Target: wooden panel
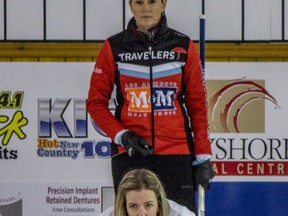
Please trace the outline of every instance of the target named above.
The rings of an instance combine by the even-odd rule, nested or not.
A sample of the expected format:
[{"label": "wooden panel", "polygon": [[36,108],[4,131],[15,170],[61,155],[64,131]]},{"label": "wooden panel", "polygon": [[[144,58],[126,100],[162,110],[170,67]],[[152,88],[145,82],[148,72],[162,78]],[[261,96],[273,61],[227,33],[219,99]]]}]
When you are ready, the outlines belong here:
[{"label": "wooden panel", "polygon": [[[72,43],[73,42],[61,43],[44,42],[26,43],[19,42],[11,43],[4,43],[0,43],[0,62],[18,61],[17,62],[21,61],[28,62],[26,61],[53,62],[94,62],[97,58],[103,43],[89,43],[84,42]],[[206,61],[217,62],[241,62],[245,61],[250,62],[264,62],[287,61],[288,57],[288,43],[206,43]],[[196,47],[198,48],[198,44],[196,43]]]},{"label": "wooden panel", "polygon": [[227,58],[228,61],[252,61],[250,62],[259,61],[284,61],[284,59],[288,57],[288,43],[208,43],[206,46],[206,57],[207,61],[218,61],[218,59]]},{"label": "wooden panel", "polygon": [[42,61],[46,62],[49,61],[53,62],[74,61],[93,61],[97,58],[99,51],[102,46],[102,43],[50,43],[0,43],[0,60],[9,58],[20,59],[24,61],[34,61],[35,58],[38,58],[38,61]]}]

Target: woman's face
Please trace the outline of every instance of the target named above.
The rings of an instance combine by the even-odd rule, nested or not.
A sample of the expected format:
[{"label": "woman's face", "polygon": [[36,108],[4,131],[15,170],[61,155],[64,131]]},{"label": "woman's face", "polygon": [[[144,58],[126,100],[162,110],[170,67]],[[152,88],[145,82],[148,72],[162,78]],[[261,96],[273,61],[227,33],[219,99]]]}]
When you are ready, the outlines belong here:
[{"label": "woman's face", "polygon": [[161,16],[165,9],[166,5],[166,3],[162,3],[162,1],[160,0],[134,0],[130,1],[130,8],[135,18],[137,26],[141,31],[145,32],[151,28],[156,26],[159,22],[161,18]]},{"label": "woman's face", "polygon": [[126,208],[128,216],[156,216],[158,211],[158,204],[157,199],[155,193],[151,190],[141,189],[143,190],[137,191],[129,191],[126,195]]}]

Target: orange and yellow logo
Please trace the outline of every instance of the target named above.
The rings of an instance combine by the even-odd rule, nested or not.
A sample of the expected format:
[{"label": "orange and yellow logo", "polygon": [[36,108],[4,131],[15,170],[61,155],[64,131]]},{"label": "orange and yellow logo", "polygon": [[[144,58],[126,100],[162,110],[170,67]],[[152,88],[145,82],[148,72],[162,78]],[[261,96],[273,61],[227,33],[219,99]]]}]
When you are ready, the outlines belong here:
[{"label": "orange and yellow logo", "polygon": [[125,90],[127,94],[127,100],[129,101],[129,105],[128,110],[134,112],[151,112],[151,101],[153,102],[155,112],[156,111],[162,111],[166,110],[168,111],[175,110],[174,100],[177,89],[176,87],[157,87],[153,88],[152,96],[152,100],[151,100],[150,87],[138,87],[136,88],[126,88]]}]

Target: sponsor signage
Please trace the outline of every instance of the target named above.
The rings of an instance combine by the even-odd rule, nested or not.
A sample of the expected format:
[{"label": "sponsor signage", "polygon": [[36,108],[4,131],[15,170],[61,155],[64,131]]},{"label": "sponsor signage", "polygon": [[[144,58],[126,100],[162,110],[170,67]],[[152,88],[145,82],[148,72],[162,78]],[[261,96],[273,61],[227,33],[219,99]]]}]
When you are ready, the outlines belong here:
[{"label": "sponsor signage", "polygon": [[250,176],[249,181],[253,181],[257,180],[266,181],[277,178],[280,181],[287,181],[288,171],[288,137],[285,128],[284,116],[287,115],[285,107],[288,105],[285,97],[284,80],[281,78],[285,77],[285,63],[275,65],[270,63],[253,64],[249,63],[245,64],[238,63],[230,64],[210,63],[207,72],[207,86],[209,113],[209,121],[211,137],[211,142],[214,154],[213,159],[214,169],[219,178],[227,176],[234,176],[230,179],[239,179]]},{"label": "sponsor signage", "polygon": [[[0,63],[0,139],[0,215],[27,216],[45,215],[49,216],[80,215],[86,216],[95,215],[113,203],[114,193],[110,168],[110,140],[91,119],[86,110],[86,102],[90,79],[94,64],[90,63]],[[266,184],[271,182],[279,195],[279,204],[285,207],[284,198],[287,194],[283,193],[283,184],[288,185],[288,141],[286,117],[288,116],[288,108],[286,77],[288,69],[288,63],[206,63],[207,100],[209,109],[210,138],[213,151],[212,161],[214,170],[217,175],[207,196],[208,208],[215,209],[211,200],[221,193],[230,199],[237,199],[236,195],[226,190],[228,183],[234,191],[241,190],[239,200],[248,200],[249,194],[243,193],[242,189],[255,184],[267,192],[267,196],[271,196],[270,189]],[[150,108],[150,88],[146,86],[137,87],[130,85],[125,89],[130,100],[129,110],[144,117]],[[155,107],[159,113],[173,114],[176,86],[157,86],[153,92]],[[232,215],[244,215],[242,206],[249,204],[241,202],[230,205],[226,199],[220,203],[238,211]],[[274,208],[273,203],[263,200],[262,212],[254,215],[264,215],[267,208]],[[116,101],[114,95],[109,102],[110,111],[114,113]],[[286,208],[282,207],[275,212],[287,214]],[[260,202],[262,194],[253,197]],[[227,215],[223,210],[219,215]]]}]

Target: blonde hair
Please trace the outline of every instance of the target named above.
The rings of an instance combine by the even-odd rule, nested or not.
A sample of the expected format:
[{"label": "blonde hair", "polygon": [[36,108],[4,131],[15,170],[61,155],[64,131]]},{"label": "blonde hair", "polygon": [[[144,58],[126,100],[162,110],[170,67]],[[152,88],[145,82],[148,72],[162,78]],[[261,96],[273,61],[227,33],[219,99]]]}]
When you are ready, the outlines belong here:
[{"label": "blonde hair", "polygon": [[138,191],[143,189],[150,190],[154,192],[157,200],[159,209],[158,216],[168,216],[168,206],[166,198],[166,194],[164,189],[161,183],[156,174],[151,171],[141,168],[143,169],[136,169],[129,172],[124,176],[119,185],[117,192],[116,199],[115,197],[114,214],[116,216],[127,216],[126,205],[126,194],[130,191],[134,191],[132,190]]}]

